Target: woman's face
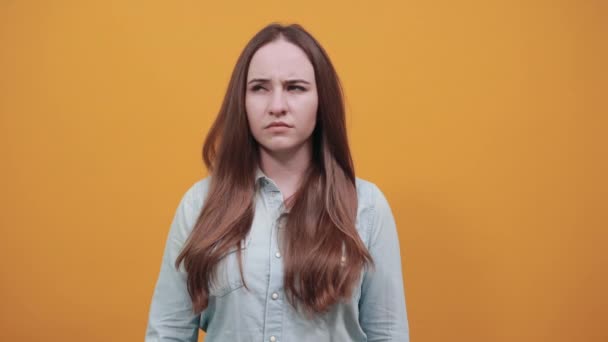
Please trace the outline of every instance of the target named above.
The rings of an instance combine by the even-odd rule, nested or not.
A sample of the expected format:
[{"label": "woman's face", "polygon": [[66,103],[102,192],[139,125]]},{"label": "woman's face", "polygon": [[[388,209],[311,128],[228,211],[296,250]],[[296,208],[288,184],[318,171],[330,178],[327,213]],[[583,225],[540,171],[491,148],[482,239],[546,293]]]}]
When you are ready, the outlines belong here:
[{"label": "woman's face", "polygon": [[[279,39],[263,46],[255,52],[251,60],[248,71],[246,89],[246,109],[250,130],[260,147],[271,152],[278,152],[295,151],[309,141],[315,126],[317,113],[318,101],[314,69],[311,63],[303,51],[297,46],[282,39]],[[279,126],[270,125],[277,122]]]}]

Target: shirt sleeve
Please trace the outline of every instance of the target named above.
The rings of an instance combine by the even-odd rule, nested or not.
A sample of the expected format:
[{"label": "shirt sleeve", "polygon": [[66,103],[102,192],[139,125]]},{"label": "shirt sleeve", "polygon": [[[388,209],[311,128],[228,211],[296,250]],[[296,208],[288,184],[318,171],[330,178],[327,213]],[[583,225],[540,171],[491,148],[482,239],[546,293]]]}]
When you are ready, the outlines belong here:
[{"label": "shirt sleeve", "polygon": [[194,185],[183,196],[174,215],[166,241],[159,273],[152,298],[145,338],[145,342],[163,342],[167,341],[178,342],[198,342],[198,333],[200,314],[195,314],[187,288],[187,275],[181,264],[179,269],[175,269],[175,261],[183,246],[198,216],[192,198]]},{"label": "shirt sleeve", "polygon": [[399,241],[395,221],[390,206],[381,190],[374,185],[374,204],[369,250],[375,264],[375,269],[369,269],[365,274],[363,279],[359,307],[360,314],[359,318],[361,327],[367,336],[367,342],[390,341],[409,342],[409,329],[403,281]]}]

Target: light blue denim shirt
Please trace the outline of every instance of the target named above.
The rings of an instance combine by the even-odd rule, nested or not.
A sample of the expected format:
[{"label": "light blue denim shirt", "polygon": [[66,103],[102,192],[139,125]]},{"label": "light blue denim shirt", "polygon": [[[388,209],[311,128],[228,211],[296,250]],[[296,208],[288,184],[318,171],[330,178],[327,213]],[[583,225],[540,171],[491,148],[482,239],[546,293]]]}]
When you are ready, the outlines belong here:
[{"label": "light blue denim shirt", "polygon": [[393,215],[385,196],[375,184],[356,177],[358,204],[356,227],[375,262],[375,269],[364,270],[350,302],[335,304],[330,311],[311,319],[304,317],[287,302],[283,289],[283,265],[277,237],[282,229],[278,224],[278,217],[284,210],[282,194],[274,182],[258,168],[256,174],[255,212],[251,230],[241,245],[245,280],[250,291],[244,287],[239,273],[236,248],[218,263],[218,284],[210,287],[209,306],[200,314],[194,314],[186,283],[187,275],[182,266],[176,270],[174,263],[193,227],[204,203],[210,182],[210,177],[206,177],[193,184],[182,197],[173,219],[167,238],[159,274],[152,298],[145,338],[146,342],[197,341],[199,328],[206,331],[205,342],[289,342],[410,341],[398,236]]}]

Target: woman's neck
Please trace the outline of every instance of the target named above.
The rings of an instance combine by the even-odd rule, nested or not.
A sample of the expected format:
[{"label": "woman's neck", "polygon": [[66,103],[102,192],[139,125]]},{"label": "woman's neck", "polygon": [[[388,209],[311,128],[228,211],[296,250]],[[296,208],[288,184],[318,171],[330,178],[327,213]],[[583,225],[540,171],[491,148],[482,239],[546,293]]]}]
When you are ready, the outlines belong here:
[{"label": "woman's neck", "polygon": [[276,152],[267,150],[261,147],[259,151],[260,155],[260,167],[266,176],[272,179],[275,184],[279,187],[284,199],[291,197],[297,190],[304,175],[311,162],[312,148],[312,142],[309,141],[300,147],[294,150]]}]

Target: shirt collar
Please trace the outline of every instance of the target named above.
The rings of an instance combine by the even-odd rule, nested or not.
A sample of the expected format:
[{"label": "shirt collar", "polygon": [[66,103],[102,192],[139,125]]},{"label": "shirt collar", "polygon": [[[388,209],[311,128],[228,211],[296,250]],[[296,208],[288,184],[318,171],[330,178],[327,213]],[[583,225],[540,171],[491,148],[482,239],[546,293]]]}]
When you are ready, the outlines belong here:
[{"label": "shirt collar", "polygon": [[255,179],[254,178],[256,185],[260,180],[261,179],[266,179],[268,178],[264,173],[259,166],[256,166]]},{"label": "shirt collar", "polygon": [[[262,182],[262,186],[263,186],[269,182],[271,180],[264,173],[259,166],[256,166],[255,179],[255,183],[257,186],[259,182]],[[290,208],[286,208],[285,211],[285,212],[289,213],[290,212]],[[283,206],[284,204],[282,203],[281,205]]]}]

